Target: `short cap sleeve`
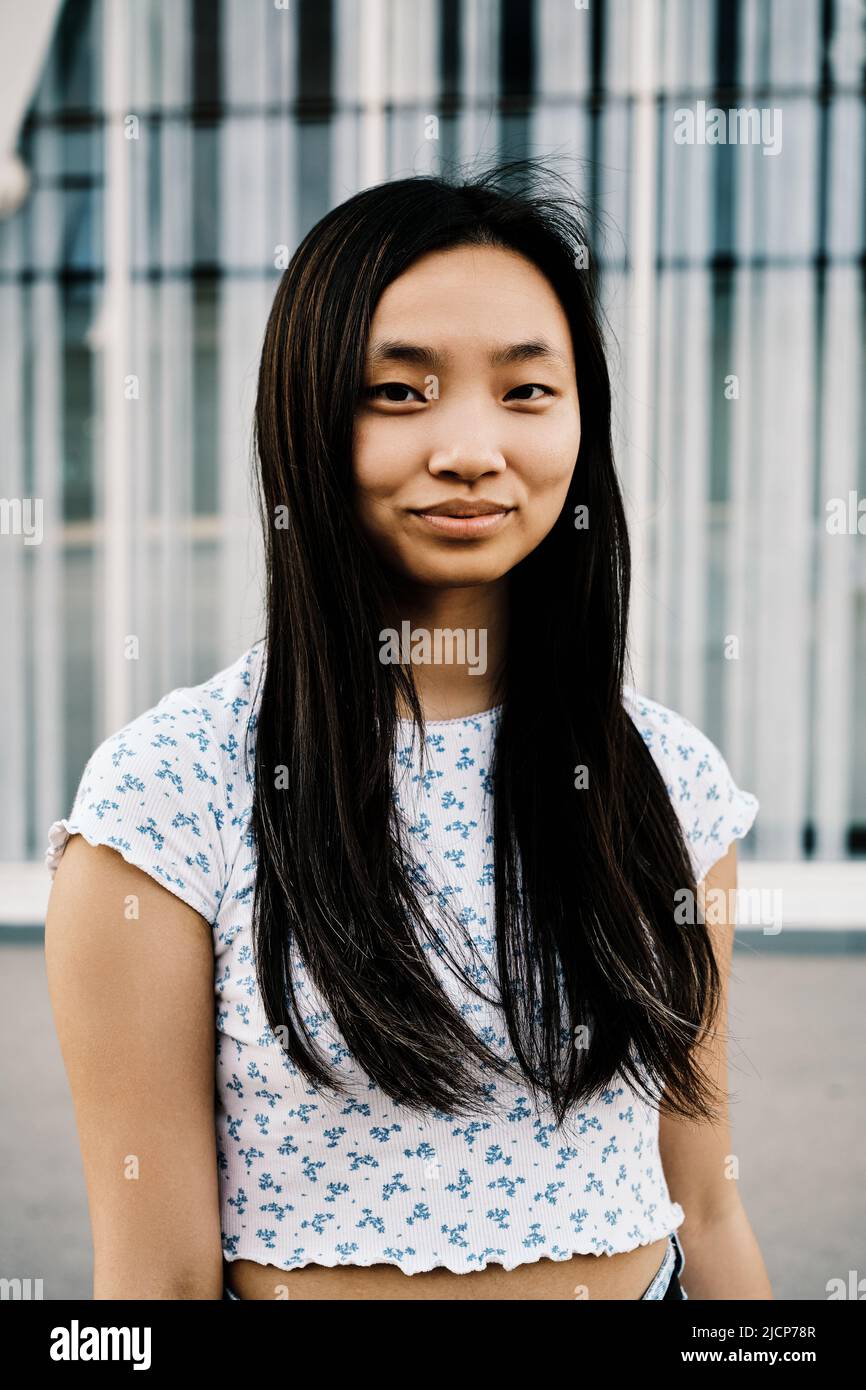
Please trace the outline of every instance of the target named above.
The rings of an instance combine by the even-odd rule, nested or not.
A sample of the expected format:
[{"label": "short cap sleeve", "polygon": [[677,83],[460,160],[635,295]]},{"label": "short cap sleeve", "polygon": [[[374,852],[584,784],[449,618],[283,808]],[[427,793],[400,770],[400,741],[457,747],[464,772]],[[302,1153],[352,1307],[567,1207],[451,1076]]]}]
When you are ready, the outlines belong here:
[{"label": "short cap sleeve", "polygon": [[752,825],[760,808],[759,798],[737,785],[719,748],[695,725],[679,713],[643,696],[626,687],[624,703],[659,766],[688,844],[696,881],[700,882],[718,860],[724,856],[733,841],[745,837]]},{"label": "short cap sleeve", "polygon": [[225,821],[224,789],[220,771],[220,738],[214,723],[214,711],[187,690],[176,690],[99,745],[86,763],[69,816],[51,824],[45,861],[52,879],[71,833],[81,833],[91,844],[111,847],[199,912],[210,924],[216,920],[225,882],[226,866],[221,832]]}]

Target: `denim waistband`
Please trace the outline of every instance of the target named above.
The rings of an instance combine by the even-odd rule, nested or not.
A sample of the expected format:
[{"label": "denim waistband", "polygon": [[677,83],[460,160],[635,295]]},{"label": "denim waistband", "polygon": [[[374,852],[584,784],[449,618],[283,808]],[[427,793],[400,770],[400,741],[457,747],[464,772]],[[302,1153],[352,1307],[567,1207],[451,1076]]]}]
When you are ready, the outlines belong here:
[{"label": "denim waistband", "polygon": [[[685,1264],[685,1255],[676,1232],[672,1232],[670,1237],[661,1266],[643,1295],[641,1300],[662,1300],[669,1296],[670,1285],[676,1276],[677,1279]],[[686,1300],[688,1296],[680,1285],[679,1296]]]}]

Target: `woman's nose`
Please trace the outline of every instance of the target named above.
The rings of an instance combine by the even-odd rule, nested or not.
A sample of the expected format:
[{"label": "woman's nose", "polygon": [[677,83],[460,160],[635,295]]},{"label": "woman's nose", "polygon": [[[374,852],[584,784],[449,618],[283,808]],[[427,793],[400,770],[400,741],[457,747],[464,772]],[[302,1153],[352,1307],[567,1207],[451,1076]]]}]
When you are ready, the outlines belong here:
[{"label": "woman's nose", "polygon": [[486,474],[502,472],[507,466],[503,453],[492,446],[470,441],[462,442],[457,441],[449,448],[436,450],[430,457],[427,470],[434,476],[449,474],[471,481]]}]

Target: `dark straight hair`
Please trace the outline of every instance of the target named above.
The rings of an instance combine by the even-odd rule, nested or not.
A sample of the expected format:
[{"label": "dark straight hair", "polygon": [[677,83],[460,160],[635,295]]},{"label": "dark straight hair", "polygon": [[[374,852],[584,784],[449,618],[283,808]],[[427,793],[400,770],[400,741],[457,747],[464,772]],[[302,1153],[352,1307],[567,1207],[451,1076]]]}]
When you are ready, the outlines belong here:
[{"label": "dark straight hair", "polygon": [[[412,176],[365,189],[328,213],[303,239],[280,281],[267,322],[258,381],[254,434],[266,559],[267,613],[264,668],[257,715],[252,830],[257,856],[252,926],[256,975],[269,1025],[311,1086],[349,1095],[342,1075],[319,1050],[297,982],[301,964],[357,1064],[390,1098],[419,1110],[490,1112],[491,1073],[518,1080],[563,1123],[570,1111],[625,1079],[649,1102],[685,1116],[711,1117],[710,1079],[697,1064],[694,1043],[718,1012],[720,979],[708,934],[674,922],[675,892],[696,887],[684,837],[656,762],[623,705],[630,570],[628,531],[610,442],[611,397],[594,260],[587,264],[588,216],[561,178],[537,161],[524,159],[464,178]],[[409,667],[381,663],[378,636],[396,611],[393,583],[355,519],[352,474],[353,420],[365,381],[365,353],[373,312],[384,289],[424,254],[462,246],[501,247],[522,254],[548,278],[568,317],[573,345],[583,433],[565,505],[549,535],[509,574],[509,625],[492,764],[497,990],[514,1053],[507,1059],[489,1049],[454,1006],[428,959],[431,934],[471,990],[481,991],[441,938],[442,910],[414,869],[393,795],[398,711],[410,708],[424,742],[424,716]],[[576,791],[577,766],[588,768],[588,787]],[[588,507],[589,526],[574,526],[578,505]]]}]

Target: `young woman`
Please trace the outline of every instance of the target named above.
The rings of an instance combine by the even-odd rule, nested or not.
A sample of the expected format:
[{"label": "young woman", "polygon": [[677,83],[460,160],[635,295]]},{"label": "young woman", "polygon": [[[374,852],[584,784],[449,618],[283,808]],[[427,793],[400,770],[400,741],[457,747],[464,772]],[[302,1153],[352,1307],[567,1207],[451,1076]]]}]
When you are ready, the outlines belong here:
[{"label": "young woman", "polygon": [[625,681],[630,548],[610,442],[610,395],[593,270],[584,268],[582,217],[563,192],[518,193],[507,167],[462,184],[420,176],[365,190],[331,212],[305,237],[277,289],[263,344],[254,427],[268,573],[266,636],[203,685],[173,691],[95,750],[68,818],[51,826],[48,864],[56,874],[45,934],[51,997],[77,1112],[93,1224],[96,1298],[770,1299],[767,1274],[730,1170],[724,1007],[734,925],[731,912],[701,913],[706,887],[736,888],[736,846],[759,809],[702,731]]}]

